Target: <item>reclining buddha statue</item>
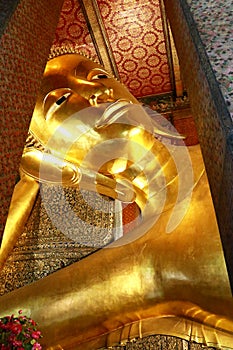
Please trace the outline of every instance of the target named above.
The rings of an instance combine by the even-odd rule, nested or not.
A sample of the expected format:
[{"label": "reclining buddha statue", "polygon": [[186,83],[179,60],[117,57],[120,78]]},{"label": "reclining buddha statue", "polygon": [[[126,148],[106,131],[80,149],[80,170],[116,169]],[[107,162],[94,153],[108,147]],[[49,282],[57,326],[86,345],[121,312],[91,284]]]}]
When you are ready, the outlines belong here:
[{"label": "reclining buddha statue", "polygon": [[[218,229],[199,146],[185,147],[183,139],[164,118],[144,108],[119,81],[112,77],[98,64],[87,58],[75,53],[66,53],[48,60],[40,91],[30,125],[29,136],[25,146],[20,167],[20,179],[15,188],[0,251],[0,262],[3,267],[33,211],[34,202],[39,191],[44,205],[53,224],[73,240],[85,244],[88,239],[85,231],[72,231],[70,227],[79,225],[85,219],[77,217],[69,203],[64,207],[66,199],[63,195],[65,189],[74,189],[82,194],[84,201],[86,192],[93,192],[104,200],[110,199],[127,205],[133,203],[138,209],[138,214],[132,229],[118,239],[104,240],[96,245],[99,249],[92,254],[39,280],[1,296],[0,316],[26,309],[27,314],[39,323],[43,336],[42,343],[45,349],[97,349],[124,341],[153,334],[166,334],[212,346],[233,349],[233,303]],[[55,215],[44,191],[47,185],[60,194]],[[64,224],[64,215],[69,217],[70,226]],[[96,203],[88,203],[93,208]],[[63,210],[59,210],[61,202]]]}]

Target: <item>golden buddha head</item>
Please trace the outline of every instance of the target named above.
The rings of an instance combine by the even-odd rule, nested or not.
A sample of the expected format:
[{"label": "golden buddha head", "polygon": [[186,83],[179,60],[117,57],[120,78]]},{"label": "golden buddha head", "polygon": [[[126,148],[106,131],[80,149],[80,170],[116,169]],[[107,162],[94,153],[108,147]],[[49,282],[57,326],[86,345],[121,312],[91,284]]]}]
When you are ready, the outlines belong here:
[{"label": "golden buddha head", "polygon": [[[30,129],[33,134],[43,143],[47,142],[49,137],[53,135],[56,129],[67,119],[72,115],[91,106],[98,106],[103,103],[116,101],[120,99],[126,100],[129,102],[137,103],[136,100],[123,85],[108,73],[97,63],[79,54],[63,54],[48,61],[44,74],[41,87],[33,115]],[[88,124],[93,128],[93,120],[96,116],[90,113],[88,119],[88,114],[85,114],[83,123]],[[79,114],[79,118],[82,118],[82,114]]]},{"label": "golden buddha head", "polygon": [[[174,204],[179,196],[179,187],[177,175],[185,167],[190,169],[189,157],[184,149],[180,152],[182,147],[174,152],[171,139],[183,139],[176,131],[165,128],[169,123],[162,117],[154,114],[155,121],[149,116],[138,102],[122,84],[110,75],[98,64],[79,54],[63,54],[48,61],[30,127],[30,132],[44,151],[32,151],[26,146],[23,158],[22,167],[29,175],[35,163],[35,173],[40,170],[40,174],[33,176],[41,181],[48,175],[41,172],[52,174],[53,168],[65,169],[62,184],[70,186],[78,185],[82,188],[89,189],[126,202],[136,202],[143,213],[149,217],[153,209],[153,218],[160,214],[163,209]],[[182,198],[189,192],[192,180],[192,175],[190,180],[182,193]],[[184,154],[188,164],[177,162],[178,157],[184,159]],[[42,171],[37,167],[40,162],[45,164]]]}]

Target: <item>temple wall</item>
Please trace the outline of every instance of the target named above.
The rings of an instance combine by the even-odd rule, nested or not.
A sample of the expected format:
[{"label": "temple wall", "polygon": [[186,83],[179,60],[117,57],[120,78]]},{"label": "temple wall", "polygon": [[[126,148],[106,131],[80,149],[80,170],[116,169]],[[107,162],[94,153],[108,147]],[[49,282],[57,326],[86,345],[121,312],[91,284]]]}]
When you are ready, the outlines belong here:
[{"label": "temple wall", "polygon": [[5,0],[1,2],[1,28],[0,51],[1,63],[0,67],[1,81],[1,99],[0,103],[1,115],[0,141],[1,143],[0,162],[1,166],[0,177],[0,237],[3,231],[11,197],[17,176],[20,159],[25,141],[30,120],[34,106],[41,79],[53,39],[63,0],[53,0],[49,1],[43,0],[36,1],[30,0],[23,0],[19,1],[13,0]]},{"label": "temple wall", "polygon": [[180,62],[182,72],[186,84],[197,129],[214,203],[230,278],[233,286],[233,242],[232,238],[233,230],[233,179],[232,175],[233,165],[233,148],[232,101],[232,93],[233,89],[231,69],[232,61],[232,39],[230,20],[230,12],[231,1],[222,1],[218,2],[202,0],[196,1],[177,0],[171,1],[165,0],[165,5],[168,18],[170,22]]}]

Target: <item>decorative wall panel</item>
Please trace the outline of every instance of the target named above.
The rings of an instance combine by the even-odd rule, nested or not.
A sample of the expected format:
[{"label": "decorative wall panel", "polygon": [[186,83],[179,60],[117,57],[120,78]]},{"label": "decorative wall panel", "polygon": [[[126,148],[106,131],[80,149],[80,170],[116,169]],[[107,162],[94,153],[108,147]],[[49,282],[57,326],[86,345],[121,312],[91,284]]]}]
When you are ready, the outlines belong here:
[{"label": "decorative wall panel", "polygon": [[[134,96],[139,97],[166,93],[172,91],[168,60],[166,47],[160,6],[157,0],[143,2],[134,0],[128,1],[117,0],[113,2],[109,2],[102,0],[96,1],[105,30],[108,42],[111,48],[121,81],[126,85]],[[79,2],[74,0],[65,0],[61,13],[53,45],[54,47],[67,46],[71,46],[79,51],[92,57],[97,58],[97,54],[81,7]],[[91,21],[89,25],[94,32]]]},{"label": "decorative wall panel", "polygon": [[177,338],[165,335],[154,335],[152,336],[148,336],[141,339],[134,340],[123,345],[115,346],[107,348],[99,349],[104,350],[110,349],[115,350],[208,350],[213,350],[217,349],[213,347],[208,347],[201,344],[198,344],[194,342],[190,342]]},{"label": "decorative wall panel", "polygon": [[86,20],[80,5],[79,1],[75,0],[65,0],[63,5],[55,35],[55,38],[53,43],[53,47],[69,46],[74,48],[78,51],[97,60],[97,56],[92,39],[87,26]]},{"label": "decorative wall panel", "polygon": [[[61,201],[56,187],[43,184],[41,187],[43,191],[43,200],[40,194],[38,195],[31,214],[22,234],[17,243],[12,253],[9,257],[2,271],[0,271],[0,295],[31,283],[44,277],[89,255],[114,239],[113,227],[114,223],[114,202],[103,198],[93,192],[80,192],[73,188],[66,189],[63,193],[69,206],[75,214],[74,221],[70,221],[69,215],[66,216],[65,203]],[[98,206],[102,208],[103,212],[93,208],[86,201],[95,202],[96,207]],[[49,214],[48,214],[43,201],[51,202]],[[76,239],[71,240],[69,232],[75,233]],[[86,240],[85,244],[77,238],[85,236]],[[58,212],[62,212],[61,221],[59,222]],[[85,193],[85,200],[82,195]],[[53,222],[57,223],[56,227]]]},{"label": "decorative wall panel", "polygon": [[[193,1],[189,2],[193,4],[190,8],[185,0],[179,0],[173,1],[165,0],[165,5],[179,56],[182,71],[184,75],[197,128],[198,136],[202,150],[216,212],[217,217],[232,289],[233,291],[233,246],[232,242],[233,224],[233,179],[232,175],[233,163],[233,126],[231,116],[232,109],[231,100],[231,76],[229,72],[231,65],[231,58],[229,52],[232,47],[232,36],[230,32],[230,22],[232,18],[228,10],[230,2],[222,4],[210,1],[199,1],[198,5]],[[215,16],[221,10],[221,16]],[[223,59],[225,64],[218,64]],[[194,20],[195,14],[199,21]],[[221,20],[219,26],[218,19]],[[221,93],[225,91],[225,96]]]},{"label": "decorative wall panel", "polygon": [[134,96],[139,97],[165,93],[171,91],[171,85],[168,61],[163,28],[160,6],[159,2],[154,0],[150,1],[143,1],[127,0],[129,1],[117,0],[112,2],[101,0],[97,0],[99,7],[116,62],[121,80],[129,89]]},{"label": "decorative wall panel", "polygon": [[[50,49],[62,4],[62,0],[54,0],[50,1],[42,0],[37,1],[29,0],[21,0],[13,5],[12,1],[4,3],[3,11],[0,18],[5,20],[4,31],[0,41],[0,71],[1,83],[0,92],[1,98],[0,105],[1,117],[0,140],[1,144],[0,149],[0,159],[0,236],[3,231],[12,193],[15,183],[22,152],[27,134],[30,121],[41,79]],[[12,15],[10,14],[14,8],[16,9]]]}]

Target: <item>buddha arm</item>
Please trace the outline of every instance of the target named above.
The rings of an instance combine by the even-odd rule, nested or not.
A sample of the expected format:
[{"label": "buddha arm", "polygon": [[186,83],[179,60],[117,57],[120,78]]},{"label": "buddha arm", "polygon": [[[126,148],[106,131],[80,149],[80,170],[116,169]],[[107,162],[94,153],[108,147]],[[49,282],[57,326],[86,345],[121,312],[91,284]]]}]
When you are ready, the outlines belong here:
[{"label": "buddha arm", "polygon": [[55,349],[58,345],[65,349],[96,349],[106,344],[111,345],[116,341],[130,337],[162,332],[186,338],[210,343],[231,348],[233,331],[232,300],[222,251],[213,209],[206,183],[206,178],[202,178],[194,191],[190,208],[182,222],[171,234],[164,234],[169,212],[163,213],[154,226],[139,239],[133,241],[130,233],[125,240],[118,241],[118,247],[111,246],[96,253],[39,281],[1,297],[1,314],[4,315],[22,309],[38,322],[44,335],[43,341],[45,346]]},{"label": "buddha arm", "polygon": [[113,179],[101,174],[85,168],[80,167],[68,161],[60,159],[54,155],[41,152],[42,151],[32,148],[25,149],[21,163],[21,170],[26,174],[39,182],[45,182],[60,185],[80,188],[100,193],[100,194],[108,196],[112,198],[127,202],[135,201],[135,193],[127,180],[121,179]]},{"label": "buddha arm", "polygon": [[36,198],[39,189],[39,185],[37,181],[27,175],[23,174],[19,182],[15,186],[11,202],[7,220],[5,228],[1,245],[0,254],[0,269],[2,268],[7,258],[11,252],[14,247],[17,240],[21,234],[30,214]]}]

